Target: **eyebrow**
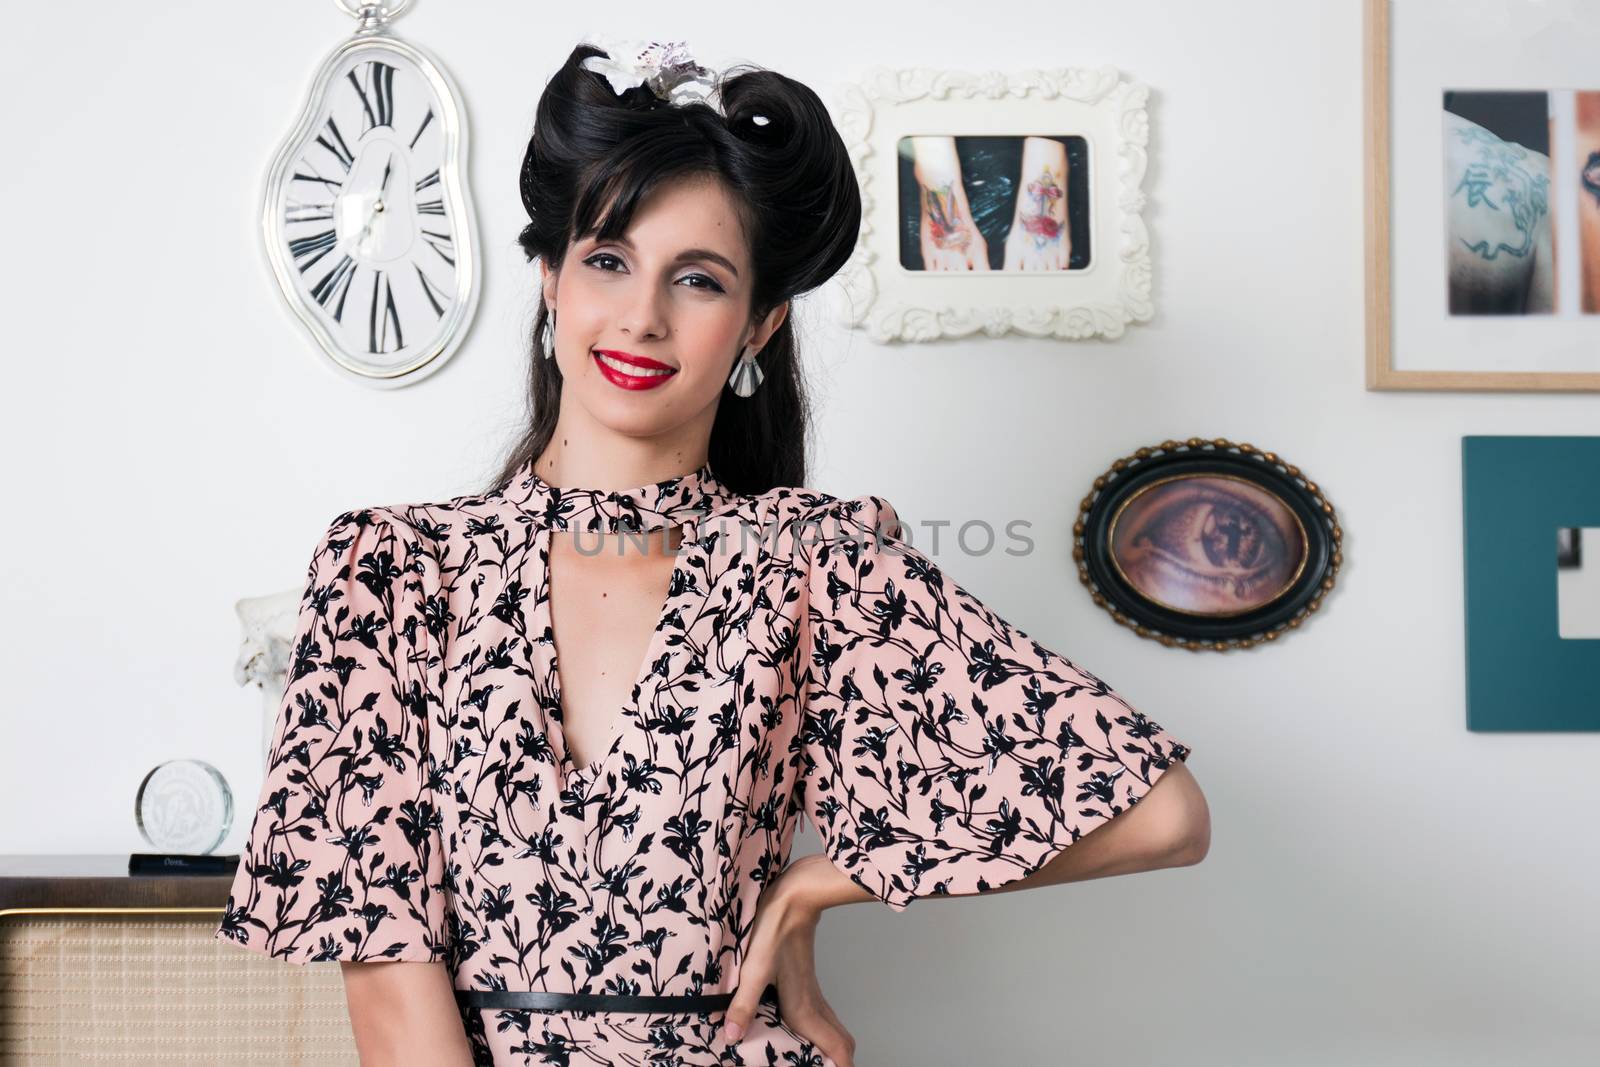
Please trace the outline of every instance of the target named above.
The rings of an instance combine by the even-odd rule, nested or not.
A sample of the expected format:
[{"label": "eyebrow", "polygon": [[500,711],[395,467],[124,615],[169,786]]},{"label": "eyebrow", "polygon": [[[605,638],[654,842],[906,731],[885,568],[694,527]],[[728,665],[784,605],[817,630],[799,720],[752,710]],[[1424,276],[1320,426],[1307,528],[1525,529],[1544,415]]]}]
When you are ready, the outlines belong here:
[{"label": "eyebrow", "polygon": [[[729,271],[735,278],[739,278],[739,272],[732,262],[721,254],[710,249],[698,248],[690,248],[680,252],[673,258],[672,262],[677,263],[696,260],[706,260],[719,264]],[[635,246],[625,235],[615,239],[612,243],[618,244],[632,250]]]}]

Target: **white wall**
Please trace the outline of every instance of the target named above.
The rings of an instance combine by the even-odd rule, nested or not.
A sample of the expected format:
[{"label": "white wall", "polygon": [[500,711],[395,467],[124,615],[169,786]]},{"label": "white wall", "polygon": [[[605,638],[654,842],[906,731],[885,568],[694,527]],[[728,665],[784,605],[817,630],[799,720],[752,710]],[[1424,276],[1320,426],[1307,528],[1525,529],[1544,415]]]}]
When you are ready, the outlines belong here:
[{"label": "white wall", "polygon": [[[1153,86],[1151,204],[1159,317],[1115,344],[983,339],[886,349],[804,313],[821,426],[813,484],[836,494],[884,494],[906,517],[1028,519],[1040,548],[1031,556],[948,557],[950,571],[1009,619],[1097,672],[1195,749],[1191,766],[1212,804],[1214,845],[1202,866],[979,899],[842,909],[825,916],[819,949],[825,993],[858,1038],[861,1064],[1463,1065],[1591,1063],[1596,1036],[1597,738],[1587,735],[1476,735],[1464,729],[1459,446],[1462,433],[1592,433],[1600,400],[1584,395],[1372,394],[1363,389],[1360,25],[1356,0],[1040,5],[928,3],[901,10],[825,0],[778,17],[775,6],[420,2],[398,28],[442,57],[470,101],[474,192],[486,247],[484,300],[468,343],[443,372],[415,388],[386,393],[348,384],[325,369],[281,302],[258,247],[255,198],[314,68],[350,27],[326,0],[259,7],[173,3],[28,6],[0,38],[0,95],[7,101],[3,283],[11,343],[0,427],[6,474],[3,739],[0,743],[0,851],[120,853],[143,848],[130,813],[139,777],[159,760],[191,755],[219,765],[247,810],[256,793],[257,695],[234,687],[235,599],[296,585],[318,532],[335,512],[362,504],[439,498],[478,488],[517,422],[532,274],[513,241],[523,220],[515,184],[539,86],[585,30],[678,37],[797,76],[824,92],[875,62],[977,68],[1113,64]],[[1347,535],[1338,591],[1306,628],[1266,649],[1222,655],[1169,651],[1114,624],[1078,585],[1067,542],[1079,499],[1107,462],[1142,445],[1192,435],[1250,441],[1303,467],[1338,507]]]}]

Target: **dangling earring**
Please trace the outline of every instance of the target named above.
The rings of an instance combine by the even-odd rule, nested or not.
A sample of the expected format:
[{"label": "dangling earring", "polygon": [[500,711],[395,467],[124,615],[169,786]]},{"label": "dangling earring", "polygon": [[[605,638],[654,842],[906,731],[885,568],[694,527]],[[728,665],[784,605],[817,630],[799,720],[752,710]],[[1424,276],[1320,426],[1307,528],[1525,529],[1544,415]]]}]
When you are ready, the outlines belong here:
[{"label": "dangling earring", "polygon": [[749,346],[745,346],[729,379],[729,384],[737,395],[747,398],[752,395],[765,378]]},{"label": "dangling earring", "polygon": [[541,338],[542,353],[544,358],[549,359],[554,358],[554,325],[555,313],[552,309],[548,314]]}]

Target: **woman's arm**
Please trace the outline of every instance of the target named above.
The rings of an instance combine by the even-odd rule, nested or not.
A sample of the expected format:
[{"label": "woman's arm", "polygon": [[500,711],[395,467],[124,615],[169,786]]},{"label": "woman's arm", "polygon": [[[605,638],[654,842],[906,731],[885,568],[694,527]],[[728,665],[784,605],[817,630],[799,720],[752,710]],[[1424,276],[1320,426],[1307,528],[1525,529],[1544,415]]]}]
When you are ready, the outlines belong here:
[{"label": "woman's arm", "polygon": [[1198,863],[1208,854],[1210,839],[1209,807],[1199,786],[1185,763],[1175,761],[1138,802],[1059,853],[1041,869],[1008,885],[979,895],[986,895]]},{"label": "woman's arm", "polygon": [[914,176],[918,184],[920,208],[919,234],[925,270],[989,270],[987,244],[975,224],[962,180],[954,138],[950,136],[917,136],[911,138]]},{"label": "woman's arm", "polygon": [[1587,313],[1600,312],[1600,92],[1576,92],[1576,128],[1573,160],[1562,165],[1567,174],[1561,181],[1576,180],[1579,184],[1577,213],[1579,225],[1581,310]]},{"label": "woman's arm", "polygon": [[[1210,839],[1209,809],[1200,787],[1184,762],[1174,762],[1139,802],[1056,854],[1044,867],[1005,886],[973,894],[934,894],[919,899],[932,900],[942,897],[980,896],[1198,863],[1208,854]],[[783,888],[803,900],[802,907],[820,910],[841,905],[877,900],[821,853],[797,859],[790,867],[799,869]]]},{"label": "woman's arm", "polygon": [[362,1067],[472,1067],[472,1054],[454,998],[453,983],[444,962],[385,961],[381,962],[341,962],[347,1007]]},{"label": "woman's arm", "polygon": [[1065,145],[1051,138],[1027,137],[1024,141],[1014,215],[1005,243],[1004,267],[1008,270],[1066,270],[1070,264],[1071,241],[1067,221],[1067,162]]}]

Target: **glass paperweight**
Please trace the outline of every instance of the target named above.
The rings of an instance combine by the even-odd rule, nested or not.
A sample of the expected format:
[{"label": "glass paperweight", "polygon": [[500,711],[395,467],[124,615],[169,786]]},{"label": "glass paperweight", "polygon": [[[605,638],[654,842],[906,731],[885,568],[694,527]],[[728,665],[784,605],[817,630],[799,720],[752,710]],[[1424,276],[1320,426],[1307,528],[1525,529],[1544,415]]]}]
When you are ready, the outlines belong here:
[{"label": "glass paperweight", "polygon": [[164,762],[152,769],[141,782],[136,799],[136,819],[140,832],[153,849],[163,853],[195,855],[209,854],[223,842],[231,826],[233,808],[231,792],[222,774],[209,764],[198,760],[181,759]]}]

